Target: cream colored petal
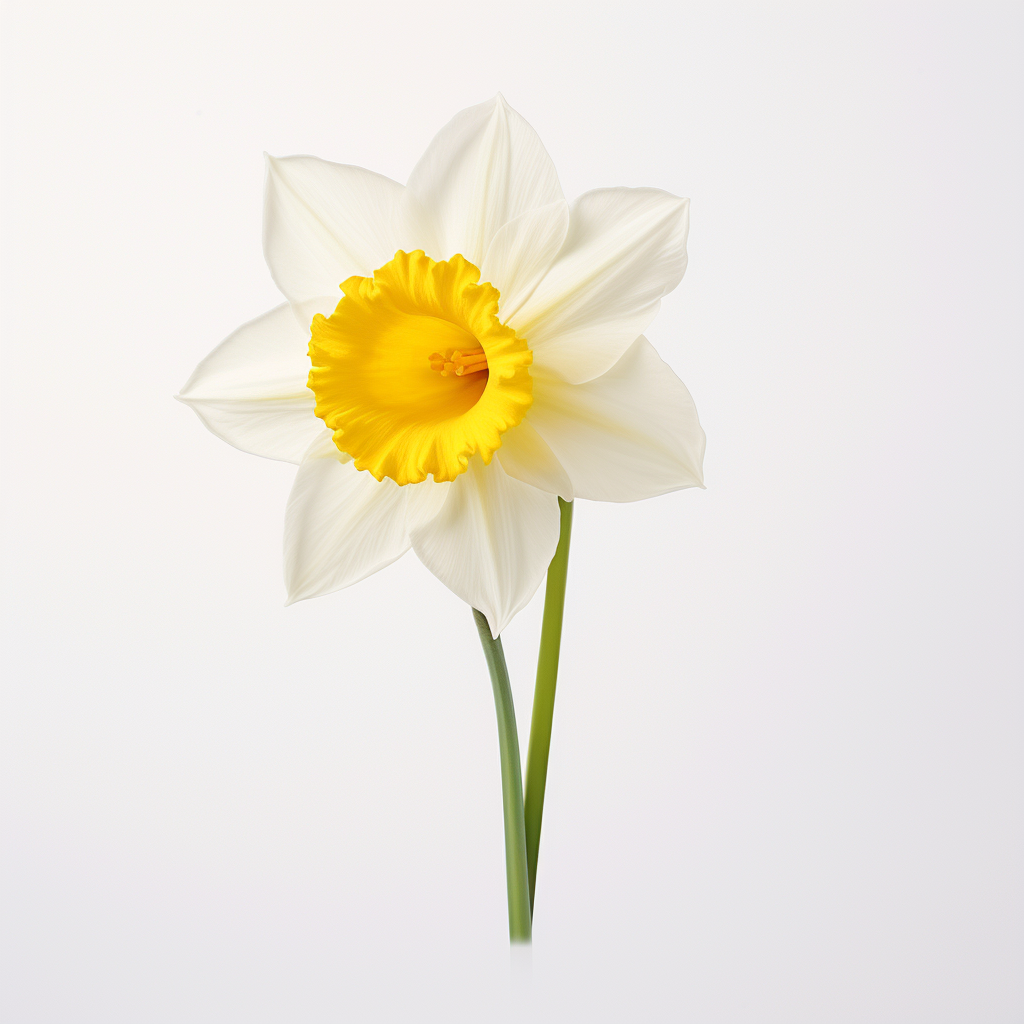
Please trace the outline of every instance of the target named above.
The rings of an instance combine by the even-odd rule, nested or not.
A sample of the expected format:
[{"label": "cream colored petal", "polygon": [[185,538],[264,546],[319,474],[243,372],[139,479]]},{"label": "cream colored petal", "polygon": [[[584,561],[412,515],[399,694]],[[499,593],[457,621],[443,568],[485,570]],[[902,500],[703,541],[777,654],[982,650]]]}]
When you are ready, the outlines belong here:
[{"label": "cream colored petal", "polygon": [[494,236],[506,223],[533,209],[565,200],[552,162],[533,128],[498,95],[489,101],[462,111],[438,133],[413,171],[407,184],[433,221],[443,259],[459,253],[479,267]]},{"label": "cream colored petal", "polygon": [[314,396],[305,384],[311,366],[307,353],[310,332],[300,329],[287,303],[282,305],[236,330],[199,364],[177,397],[192,408],[212,433],[245,452],[298,464],[312,440],[326,428],[314,413]]},{"label": "cream colored petal", "polygon": [[348,456],[339,452],[326,428],[322,436],[312,445],[298,471],[286,509],[284,562],[289,604],[343,589],[369,576],[399,558],[410,547],[409,531],[422,525],[435,516],[443,504],[448,485],[431,482],[400,487],[389,479],[379,483],[370,473],[357,471]]},{"label": "cream colored petal", "polygon": [[455,594],[486,615],[493,635],[497,636],[532,597],[545,574],[558,542],[560,517],[556,496],[529,486],[507,475],[496,458],[486,467],[478,456],[471,459],[469,469],[453,482],[442,510],[431,522],[412,531],[413,548],[420,559]]},{"label": "cream colored petal", "polygon": [[569,477],[548,445],[528,420],[524,419],[520,424],[503,435],[501,447],[496,454],[507,474],[538,489],[559,495],[570,502],[573,498],[573,488]]},{"label": "cream colored petal", "polygon": [[276,158],[267,156],[263,234],[265,256],[275,282],[291,303],[298,305],[319,297],[333,297],[332,309],[340,297],[340,283],[352,275],[368,276],[393,258],[398,249],[434,248],[436,244],[427,230],[417,202],[400,183],[359,167],[335,164],[309,156]]},{"label": "cream colored petal", "polygon": [[535,375],[530,421],[567,471],[577,497],[608,501],[633,501],[688,487],[702,487],[705,439],[692,398],[684,385],[644,337],[640,337],[608,372],[585,384],[573,385],[551,376]]},{"label": "cream colored petal", "polygon": [[500,319],[507,323],[530,297],[547,272],[563,244],[569,226],[569,207],[563,200],[525,213],[504,225],[492,239],[481,266],[481,280],[491,282],[500,292]]},{"label": "cream colored petal", "polygon": [[568,234],[559,255],[529,299],[507,322],[530,344],[536,365],[575,383],[582,383],[607,371],[651,322],[659,307],[661,298],[677,286],[685,271],[688,222],[688,201],[655,189],[601,189],[582,195],[571,207]]}]

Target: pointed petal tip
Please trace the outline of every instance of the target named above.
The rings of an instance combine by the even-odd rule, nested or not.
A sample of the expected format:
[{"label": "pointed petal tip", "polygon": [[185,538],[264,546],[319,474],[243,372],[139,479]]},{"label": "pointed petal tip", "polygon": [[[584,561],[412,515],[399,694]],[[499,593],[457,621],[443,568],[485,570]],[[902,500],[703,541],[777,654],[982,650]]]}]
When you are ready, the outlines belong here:
[{"label": "pointed petal tip", "polygon": [[[474,611],[478,611],[485,617],[492,639],[498,640],[504,628],[508,625],[508,621],[498,623],[498,620],[493,612],[477,609],[471,602],[467,605]],[[499,628],[496,628],[495,623],[497,623]]]},{"label": "pointed petal tip", "polygon": [[321,596],[316,593],[304,592],[300,590],[293,589],[286,579],[285,583],[286,587],[286,598],[282,607],[286,608],[311,599],[317,596]]}]

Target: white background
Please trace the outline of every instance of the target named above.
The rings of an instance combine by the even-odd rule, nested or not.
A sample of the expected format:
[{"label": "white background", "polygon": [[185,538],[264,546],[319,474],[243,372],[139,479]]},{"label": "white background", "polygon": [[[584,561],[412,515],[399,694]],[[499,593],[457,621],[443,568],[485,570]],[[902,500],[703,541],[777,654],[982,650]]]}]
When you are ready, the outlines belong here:
[{"label": "white background", "polygon": [[[1024,1016],[1021,603],[1022,7],[660,4],[281,3],[9,4],[4,19],[3,421],[6,593],[2,726],[4,878],[1,1016],[11,1024],[507,1020],[566,1021],[1001,1024]],[[691,198],[690,270],[647,334],[692,390],[707,433],[706,488],[629,506],[578,503],[541,859],[532,969],[509,967],[496,729],[490,688],[469,612],[411,556],[353,589],[284,609],[280,551],[284,505],[295,468],[235,452],[171,399],[200,358],[236,326],[279,302],[260,253],[262,154],[312,153],[404,179],[432,136],[456,111],[500,92],[539,130],[570,197],[598,185],[653,185]],[[525,747],[541,598],[505,634]]]}]

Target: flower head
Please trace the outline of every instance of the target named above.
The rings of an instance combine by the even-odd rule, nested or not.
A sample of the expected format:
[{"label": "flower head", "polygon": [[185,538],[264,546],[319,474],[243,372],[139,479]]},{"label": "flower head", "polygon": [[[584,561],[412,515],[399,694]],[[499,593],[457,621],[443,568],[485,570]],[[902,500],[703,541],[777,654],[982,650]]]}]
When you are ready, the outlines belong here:
[{"label": "flower head", "polygon": [[309,157],[267,158],[263,248],[272,274],[288,302],[237,330],[200,364],[179,395],[215,434],[244,451],[300,465],[285,517],[285,574],[290,602],[351,586],[413,548],[426,566],[459,596],[485,613],[495,637],[530,599],[543,577],[560,534],[557,497],[631,501],[702,483],[703,435],[690,394],[641,334],[685,271],[688,202],[656,189],[601,188],[566,203],[551,161],[533,129],[500,97],[459,113],[436,137],[404,186],[372,172]]}]

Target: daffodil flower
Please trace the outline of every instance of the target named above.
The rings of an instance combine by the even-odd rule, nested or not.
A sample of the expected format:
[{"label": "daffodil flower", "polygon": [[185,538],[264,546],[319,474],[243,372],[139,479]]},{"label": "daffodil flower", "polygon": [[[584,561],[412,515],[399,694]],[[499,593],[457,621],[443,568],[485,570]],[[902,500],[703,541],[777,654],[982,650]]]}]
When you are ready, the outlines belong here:
[{"label": "daffodil flower", "polygon": [[180,393],[212,432],[239,449],[299,466],[285,515],[285,574],[289,603],[342,590],[390,564],[412,547],[431,572],[484,617],[494,639],[532,597],[552,562],[572,499],[632,501],[702,484],[703,433],[688,391],[643,335],[665,295],[677,286],[685,270],[689,202],[654,188],[600,188],[567,203],[550,158],[531,126],[499,97],[461,112],[435,137],[405,186],[373,172],[305,156],[267,158],[263,240],[268,267],[286,302],[234,332],[199,365]]},{"label": "daffodil flower", "polygon": [[236,331],[199,365],[179,395],[215,434],[244,451],[300,465],[285,517],[285,577],[290,602],[323,595],[349,586],[391,563],[412,547],[425,565],[459,597],[485,613],[495,637],[537,591],[560,535],[557,497],[627,502],[701,484],[704,436],[689,392],[642,334],[685,271],[688,201],[652,188],[599,188],[567,204],[551,160],[533,129],[500,97],[459,113],[434,139],[405,186],[373,172],[309,157],[267,158],[263,238],[267,263],[287,302]]}]

